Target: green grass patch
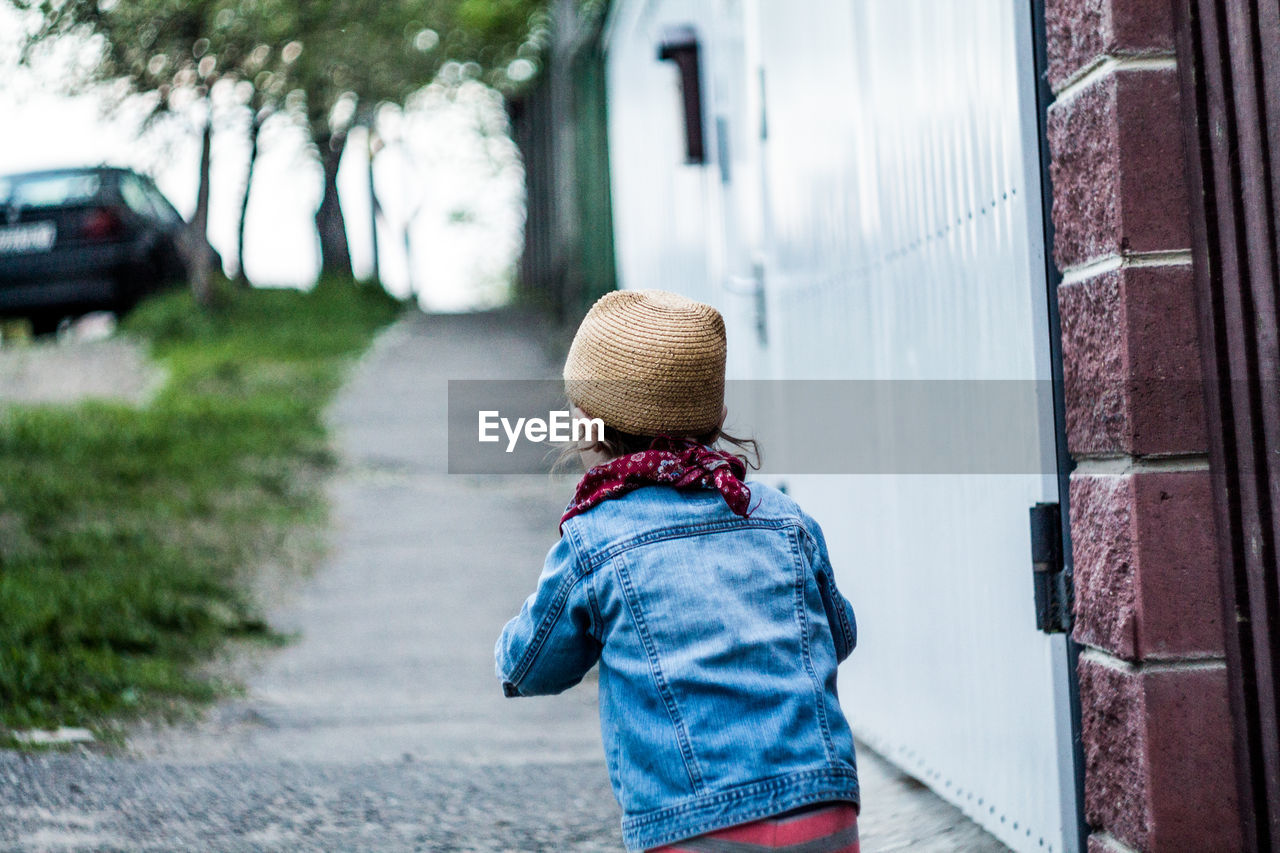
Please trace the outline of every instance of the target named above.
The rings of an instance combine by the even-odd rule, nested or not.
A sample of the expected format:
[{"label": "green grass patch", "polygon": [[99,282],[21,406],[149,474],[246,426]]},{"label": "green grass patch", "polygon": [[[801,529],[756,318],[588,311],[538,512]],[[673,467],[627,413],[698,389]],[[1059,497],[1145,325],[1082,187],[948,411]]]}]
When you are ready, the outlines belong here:
[{"label": "green grass patch", "polygon": [[200,674],[199,667],[231,637],[274,638],[246,591],[249,570],[272,557],[299,525],[317,525],[324,517],[319,475],[333,463],[321,414],[341,380],[343,367],[401,307],[379,289],[326,280],[309,292],[238,289],[216,313],[200,312],[186,292],[167,293],[142,305],[125,321],[125,331],[150,342],[152,356],[168,371],[165,385],[148,405],[137,407],[96,402],[69,406],[29,406],[0,408],[0,726],[12,730],[66,726],[101,727],[129,716],[213,697],[221,687]]}]

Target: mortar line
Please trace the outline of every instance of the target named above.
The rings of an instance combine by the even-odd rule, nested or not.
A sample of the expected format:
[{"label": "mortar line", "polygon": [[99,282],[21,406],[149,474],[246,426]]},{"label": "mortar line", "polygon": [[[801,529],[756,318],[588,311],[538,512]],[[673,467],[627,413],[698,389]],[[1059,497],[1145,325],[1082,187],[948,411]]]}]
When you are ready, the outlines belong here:
[{"label": "mortar line", "polygon": [[1199,657],[1187,657],[1182,659],[1132,662],[1096,647],[1085,647],[1081,653],[1081,660],[1091,662],[1109,669],[1127,674],[1156,673],[1187,671],[1218,670],[1226,668],[1227,662],[1224,657],[1211,654],[1205,654]]},{"label": "mortar line", "polygon": [[1173,51],[1154,51],[1148,54],[1119,57],[1106,55],[1076,71],[1056,93],[1053,106],[1067,103],[1081,92],[1100,80],[1121,71],[1156,71],[1176,69],[1176,58]]},{"label": "mortar line", "polygon": [[1093,836],[1103,840],[1109,849],[1115,851],[1115,853],[1141,853],[1137,849],[1130,846],[1106,831],[1093,833]]},{"label": "mortar line", "polygon": [[1131,268],[1148,268],[1164,266],[1190,266],[1193,262],[1192,253],[1190,249],[1123,253],[1116,253],[1068,267],[1063,272],[1061,285],[1067,285],[1090,279],[1112,271]]},{"label": "mortar line", "polygon": [[1203,471],[1209,470],[1209,462],[1207,454],[1187,454],[1164,457],[1142,457],[1122,456],[1078,459],[1073,474],[1088,476],[1120,476],[1137,473],[1180,472]]}]

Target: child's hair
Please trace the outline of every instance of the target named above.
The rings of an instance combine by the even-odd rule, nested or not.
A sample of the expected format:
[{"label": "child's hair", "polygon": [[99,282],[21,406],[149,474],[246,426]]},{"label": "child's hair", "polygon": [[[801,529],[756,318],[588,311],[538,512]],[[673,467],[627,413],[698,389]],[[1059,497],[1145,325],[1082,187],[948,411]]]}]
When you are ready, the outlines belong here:
[{"label": "child's hair", "polygon": [[[621,431],[605,424],[604,439],[595,445],[611,457],[628,455],[650,449],[655,442],[672,437],[660,436],[643,436]],[[722,442],[736,448],[734,455],[741,459],[747,466],[755,469],[759,469],[760,455],[758,444],[754,439],[737,437],[718,427],[700,435],[686,437],[700,444],[712,446]]]}]

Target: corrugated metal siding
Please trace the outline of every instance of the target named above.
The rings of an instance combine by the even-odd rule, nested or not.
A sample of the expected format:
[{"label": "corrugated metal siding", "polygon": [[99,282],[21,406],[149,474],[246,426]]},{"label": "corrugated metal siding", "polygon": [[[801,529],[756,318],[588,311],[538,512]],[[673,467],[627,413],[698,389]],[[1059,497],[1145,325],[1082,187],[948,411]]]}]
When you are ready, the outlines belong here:
[{"label": "corrugated metal siding", "polygon": [[[769,283],[785,335],[784,375],[889,378],[1022,378],[1037,375],[1036,359],[1045,354],[1008,330],[1032,328],[1034,302],[1043,298],[1029,243],[1028,162],[1023,150],[1016,70],[1030,71],[1015,58],[1011,3],[956,7],[923,2],[851,4],[849,20],[832,28],[833,50],[802,50],[805,23],[774,5],[764,3],[770,135],[767,148],[773,201],[775,273]],[[829,88],[811,83],[837,71],[835,52],[858,57],[848,98],[834,99]]]},{"label": "corrugated metal siding", "polygon": [[[994,0],[957,5],[915,1],[785,4],[760,0],[618,2],[608,28],[610,137],[620,285],[674,289],[719,306],[729,322],[731,372],[740,379],[1050,379],[1040,176],[1029,6]],[[788,476],[791,493],[824,524],[841,584],[859,609],[861,645],[842,673],[841,696],[857,732],[1018,850],[1075,849],[1066,641],[1035,632],[1026,512],[1031,503],[1058,499],[1055,471],[1024,475]],[[686,167],[675,69],[654,59],[658,42],[671,24],[691,24],[703,37],[705,122],[712,164]],[[1052,405],[1044,395],[1040,440],[1053,458]],[[765,312],[757,311],[756,269],[763,271]]]},{"label": "corrugated metal siding", "polygon": [[[718,276],[716,171],[705,167],[684,167],[684,131],[680,109],[679,78],[674,64],[658,62],[656,56],[665,23],[672,19],[656,13],[663,3],[616,2],[609,29],[622,36],[608,41],[607,81],[615,236],[619,286],[625,288],[661,288],[712,301]],[[683,3],[677,19],[694,25],[702,33],[718,30],[713,2]],[[716,45],[706,44],[703,57],[715,53]]]},{"label": "corrugated metal siding", "polygon": [[[1050,376],[1030,29],[1024,9],[1006,1],[954,5],[905,1],[852,4],[815,47],[807,38],[812,25],[774,4],[760,3],[770,133],[766,146],[774,235],[768,280],[770,316],[777,319],[780,375],[893,380],[1046,379]],[[1071,835],[1065,643],[1036,633],[1031,623],[1026,508],[1058,496],[1053,477],[1029,476],[923,476],[790,479],[798,500],[814,502],[835,546],[850,564],[844,571],[860,603],[867,654],[854,660],[842,682],[857,731],[1017,849],[1063,849]],[[843,99],[817,81],[839,77],[847,56],[855,60]],[[1051,412],[1044,406],[1041,442],[1052,445]]]}]

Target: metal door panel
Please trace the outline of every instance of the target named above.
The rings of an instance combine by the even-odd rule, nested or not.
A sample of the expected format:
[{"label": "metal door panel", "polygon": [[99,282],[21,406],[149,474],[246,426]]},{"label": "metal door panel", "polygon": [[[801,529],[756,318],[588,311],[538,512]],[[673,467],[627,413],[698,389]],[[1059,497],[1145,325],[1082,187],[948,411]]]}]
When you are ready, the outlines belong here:
[{"label": "metal door panel", "polygon": [[[1050,375],[1029,8],[1006,0],[943,5],[929,0],[651,2],[615,3],[609,37],[611,142],[620,280],[625,287],[661,286],[709,301],[722,309],[729,325],[731,375],[739,378],[1047,381]],[[1075,833],[1065,641],[1035,631],[1026,510],[1035,502],[1057,500],[1054,471],[1017,475],[786,476],[791,493],[824,524],[838,579],[858,610],[861,645],[841,675],[842,702],[858,734],[1018,850],[1075,850]],[[728,152],[728,168],[681,166],[674,72],[653,59],[663,26],[692,23],[703,38],[706,120],[710,153]],[[1051,404],[1046,393],[1039,420],[1043,447],[1053,446]],[[763,270],[765,335],[760,335],[754,290]]]},{"label": "metal door panel", "polygon": [[617,3],[608,22],[608,49],[609,138],[616,252],[620,287],[633,289],[656,288],[678,291],[708,301],[715,299],[713,283],[719,277],[714,251],[716,210],[713,171],[706,167],[683,167],[684,149],[678,73],[672,63],[658,62],[656,54],[668,25],[692,24],[702,33],[715,27],[714,6],[709,0],[694,0],[681,3],[677,14],[671,14],[664,3]]}]

